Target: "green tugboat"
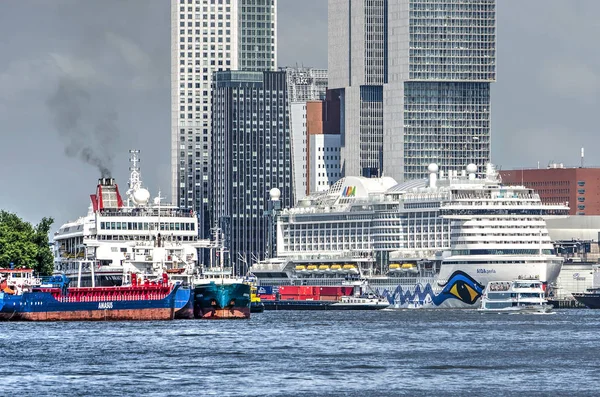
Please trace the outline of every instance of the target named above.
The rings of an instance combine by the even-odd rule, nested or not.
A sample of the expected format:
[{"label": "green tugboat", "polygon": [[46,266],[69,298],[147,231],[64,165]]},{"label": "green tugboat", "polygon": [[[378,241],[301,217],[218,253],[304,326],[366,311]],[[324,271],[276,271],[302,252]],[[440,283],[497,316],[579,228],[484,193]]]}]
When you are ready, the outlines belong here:
[{"label": "green tugboat", "polygon": [[200,319],[245,319],[250,318],[251,294],[251,286],[243,278],[234,276],[231,268],[224,268],[223,258],[224,256],[224,248],[219,242],[220,231],[217,229],[215,234],[216,236],[214,247],[220,249],[220,263],[219,267],[212,266],[212,254],[211,257],[211,266],[207,269],[203,269],[201,276],[194,280],[194,317]]}]

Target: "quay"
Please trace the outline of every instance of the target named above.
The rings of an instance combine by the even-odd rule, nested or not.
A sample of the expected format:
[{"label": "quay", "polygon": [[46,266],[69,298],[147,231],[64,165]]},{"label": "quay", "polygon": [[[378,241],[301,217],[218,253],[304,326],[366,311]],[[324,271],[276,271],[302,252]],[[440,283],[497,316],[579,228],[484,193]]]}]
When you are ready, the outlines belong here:
[{"label": "quay", "polygon": [[586,306],[582,304],[575,299],[571,298],[573,299],[564,299],[548,300],[548,303],[553,305],[555,309],[584,309],[587,307]]}]

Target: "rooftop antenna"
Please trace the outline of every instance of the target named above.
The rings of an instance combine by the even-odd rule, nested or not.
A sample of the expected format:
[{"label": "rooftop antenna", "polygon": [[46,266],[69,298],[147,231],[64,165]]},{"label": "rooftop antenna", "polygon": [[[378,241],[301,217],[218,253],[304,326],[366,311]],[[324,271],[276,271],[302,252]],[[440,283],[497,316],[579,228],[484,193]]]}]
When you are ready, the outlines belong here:
[{"label": "rooftop antenna", "polygon": [[584,149],[582,146],[581,151],[581,168],[584,168]]}]

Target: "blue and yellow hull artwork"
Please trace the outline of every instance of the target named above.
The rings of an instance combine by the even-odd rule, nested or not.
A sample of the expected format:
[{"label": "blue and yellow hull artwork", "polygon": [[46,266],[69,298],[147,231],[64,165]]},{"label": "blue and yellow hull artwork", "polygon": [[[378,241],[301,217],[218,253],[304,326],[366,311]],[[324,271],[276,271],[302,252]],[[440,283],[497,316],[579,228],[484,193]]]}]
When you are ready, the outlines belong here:
[{"label": "blue and yellow hull artwork", "polygon": [[475,308],[479,307],[482,294],[485,287],[479,283],[466,273],[461,271],[455,271],[445,283],[436,285],[435,290],[430,283],[411,285],[399,285],[389,288],[379,288],[378,293],[385,297],[396,308]]}]

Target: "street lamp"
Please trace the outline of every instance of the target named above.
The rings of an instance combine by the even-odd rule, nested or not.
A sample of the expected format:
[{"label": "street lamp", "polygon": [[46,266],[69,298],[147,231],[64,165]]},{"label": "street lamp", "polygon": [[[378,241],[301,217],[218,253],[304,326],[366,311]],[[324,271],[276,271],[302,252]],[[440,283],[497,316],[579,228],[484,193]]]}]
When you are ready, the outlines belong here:
[{"label": "street lamp", "polygon": [[271,258],[276,256],[276,232],[277,218],[281,209],[281,201],[280,203],[281,192],[277,187],[271,189],[269,193],[270,197],[268,204],[268,210],[264,212],[264,216],[268,217],[268,234],[267,249],[266,256]]}]

